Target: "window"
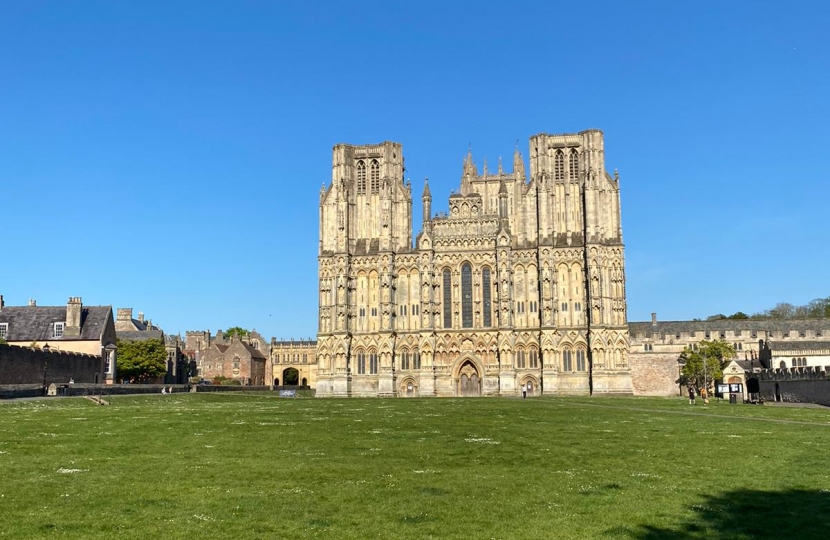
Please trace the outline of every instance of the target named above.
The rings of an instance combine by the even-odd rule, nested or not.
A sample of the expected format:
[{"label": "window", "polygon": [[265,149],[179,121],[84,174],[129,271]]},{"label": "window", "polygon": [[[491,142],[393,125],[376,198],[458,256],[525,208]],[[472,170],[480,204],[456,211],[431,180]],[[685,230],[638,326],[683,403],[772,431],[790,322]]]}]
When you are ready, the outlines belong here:
[{"label": "window", "polygon": [[822,337],[823,333],[822,334],[822,330],[818,329],[815,333],[816,337]]},{"label": "window", "polygon": [[574,181],[578,179],[579,159],[578,152],[573,148],[570,153],[569,160],[569,176],[571,181]]},{"label": "window", "polygon": [[723,331],[722,330],[719,334],[720,339],[725,339],[725,332]]},{"label": "window", "polygon": [[532,348],[529,352],[529,367],[532,368],[538,368],[538,353],[536,349]]},{"label": "window", "polygon": [[709,339],[711,337],[710,333],[711,332],[707,330],[705,333],[705,339]]},{"label": "window", "polygon": [[472,315],[472,288],[471,267],[469,263],[462,264],[461,274],[462,296],[462,328],[470,328],[473,326]]},{"label": "window", "polygon": [[579,302],[575,302],[574,307],[574,311],[581,311],[581,303]]},{"label": "window", "polygon": [[782,337],[785,338],[786,338],[790,337],[790,333],[789,331],[785,331],[782,333]]},{"label": "window", "polygon": [[517,351],[516,356],[516,360],[517,368],[522,369],[526,368],[525,367],[525,351],[521,349]]},{"label": "window", "polygon": [[653,351],[653,344],[649,343],[644,343],[644,351],[650,352]]},{"label": "window", "polygon": [[380,176],[379,171],[379,164],[377,160],[372,160],[370,172],[371,190],[372,193],[378,193],[380,184],[379,179]]},{"label": "window", "polygon": [[409,353],[406,349],[400,353],[400,370],[410,370],[410,364]]},{"label": "window", "polygon": [[357,374],[365,374],[366,370],[365,355],[363,351],[359,351],[357,354]]},{"label": "window", "polygon": [[8,334],[8,323],[0,323],[0,338],[4,339],[7,338]]},{"label": "window", "polygon": [[757,332],[756,330],[752,330],[751,333],[751,338],[757,338]]},{"label": "window", "polygon": [[488,327],[492,326],[491,309],[491,275],[489,267],[482,270],[482,287],[483,309],[483,326]]},{"label": "window", "polygon": [[801,357],[803,358],[793,358],[792,361],[792,367],[804,367],[807,365],[806,358]]},{"label": "window", "polygon": [[557,150],[555,155],[554,170],[554,176],[555,180],[564,180],[564,155],[561,150]]},{"label": "window", "polygon": [[563,302],[561,305],[561,308],[563,312],[569,311],[568,310],[568,306],[567,302]]},{"label": "window", "polygon": [[53,338],[63,338],[65,324],[64,322],[55,322],[53,325]]},{"label": "window", "polygon": [[357,194],[366,194],[366,164],[362,160],[357,162]]},{"label": "window", "polygon": [[800,330],[799,333],[799,337],[806,337],[806,331],[802,330]]},{"label": "window", "polygon": [[564,350],[563,353],[563,363],[562,367],[563,371],[572,371],[572,354],[570,350]]},{"label": "window", "polygon": [[304,353],[302,357],[302,360],[305,365],[307,362],[307,353]]},{"label": "window", "polygon": [[449,269],[445,269],[443,272],[443,318],[444,328],[451,328],[452,323],[451,310],[451,300],[452,296],[451,291],[451,274]]},{"label": "window", "polygon": [[377,354],[373,352],[374,353],[370,353],[369,362],[369,370],[370,374],[378,374],[378,358]]},{"label": "window", "polygon": [[586,371],[586,362],[585,351],[581,349],[576,351],[576,371]]}]

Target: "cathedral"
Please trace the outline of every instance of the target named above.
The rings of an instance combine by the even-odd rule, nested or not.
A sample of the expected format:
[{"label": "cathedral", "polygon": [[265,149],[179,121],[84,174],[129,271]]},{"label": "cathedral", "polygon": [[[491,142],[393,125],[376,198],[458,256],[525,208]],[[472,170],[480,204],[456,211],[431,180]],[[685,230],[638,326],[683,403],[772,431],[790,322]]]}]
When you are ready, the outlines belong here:
[{"label": "cathedral", "polygon": [[432,215],[432,196],[426,180],[421,197],[423,220],[413,246],[411,185],[405,181],[402,144],[391,142],[361,146],[342,144],[333,147],[332,182],[320,190],[319,307],[316,390],[319,397],[376,396],[515,396],[525,389],[529,395],[632,395],[619,186],[619,176],[605,171],[603,132],[594,129],[573,134],[538,134],[529,139],[529,174],[522,156],[516,149],[511,170],[479,171],[469,151],[464,161],[459,190],[449,196],[448,212]]}]

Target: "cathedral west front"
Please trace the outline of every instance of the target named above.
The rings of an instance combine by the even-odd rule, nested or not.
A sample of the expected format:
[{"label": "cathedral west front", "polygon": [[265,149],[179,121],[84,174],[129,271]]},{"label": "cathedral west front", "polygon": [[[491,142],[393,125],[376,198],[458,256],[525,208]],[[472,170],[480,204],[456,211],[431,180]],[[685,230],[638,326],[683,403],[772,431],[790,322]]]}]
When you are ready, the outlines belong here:
[{"label": "cathedral west front", "polygon": [[413,246],[412,187],[404,181],[404,160],[402,144],[391,142],[363,146],[340,144],[333,148],[332,181],[320,193],[319,292],[316,395],[321,397],[372,396],[449,396],[518,395],[524,386],[530,394],[590,395],[597,394],[627,395],[632,393],[618,174],[605,171],[603,133],[595,129],[573,134],[539,134],[530,138],[528,172],[522,155],[516,150],[511,170],[479,171],[469,152],[464,160],[459,190],[450,195],[447,214],[432,215],[432,194],[425,180],[420,200],[424,216]]}]

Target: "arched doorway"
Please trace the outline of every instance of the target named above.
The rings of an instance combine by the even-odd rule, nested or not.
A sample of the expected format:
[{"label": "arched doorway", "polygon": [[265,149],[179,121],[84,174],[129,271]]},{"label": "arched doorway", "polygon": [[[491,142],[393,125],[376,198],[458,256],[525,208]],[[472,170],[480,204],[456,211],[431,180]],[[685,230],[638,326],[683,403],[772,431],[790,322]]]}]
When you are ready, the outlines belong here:
[{"label": "arched doorway", "polygon": [[465,397],[476,397],[481,395],[481,376],[475,365],[469,359],[459,368],[458,387],[458,395]]},{"label": "arched doorway", "polygon": [[418,384],[412,377],[408,377],[402,381],[399,390],[399,396],[408,397],[418,397]]},{"label": "arched doorway", "polygon": [[308,386],[306,377],[305,379],[304,377],[301,382],[301,386],[305,387]]},{"label": "arched doorway", "polygon": [[279,378],[274,378],[274,386],[279,386]]},{"label": "arched doorway", "polygon": [[288,368],[283,371],[283,380],[285,386],[297,386],[299,382],[299,371],[294,368]]},{"label": "arched doorway", "polygon": [[525,386],[527,396],[529,397],[538,394],[538,384],[535,378],[531,376],[529,376],[522,380],[520,387],[521,390],[521,386]]}]

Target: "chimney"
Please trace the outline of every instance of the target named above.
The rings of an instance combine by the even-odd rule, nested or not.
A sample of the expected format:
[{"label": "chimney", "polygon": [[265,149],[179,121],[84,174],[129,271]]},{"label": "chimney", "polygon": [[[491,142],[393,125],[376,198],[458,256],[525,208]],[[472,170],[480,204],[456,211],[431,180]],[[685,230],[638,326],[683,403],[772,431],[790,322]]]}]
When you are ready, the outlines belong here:
[{"label": "chimney", "polygon": [[144,321],[144,314],[143,312],[139,312],[138,315],[138,320],[143,323]]},{"label": "chimney", "polygon": [[81,297],[70,297],[67,304],[66,313],[66,322],[64,332],[64,336],[69,338],[80,337],[82,309]]},{"label": "chimney", "polygon": [[651,315],[651,322],[652,326],[656,326],[657,324],[657,314],[656,312],[652,312]]},{"label": "chimney", "polygon": [[132,308],[117,308],[117,316],[116,321],[132,321]]},{"label": "chimney", "polygon": [[3,295],[0,295],[0,310],[1,312],[5,304],[4,303]]},{"label": "chimney", "polygon": [[28,302],[28,306],[31,307],[35,307],[37,306],[36,302],[37,301],[33,299],[29,299]]}]

